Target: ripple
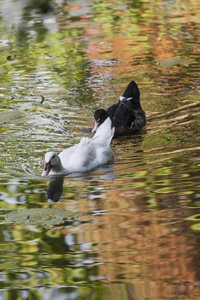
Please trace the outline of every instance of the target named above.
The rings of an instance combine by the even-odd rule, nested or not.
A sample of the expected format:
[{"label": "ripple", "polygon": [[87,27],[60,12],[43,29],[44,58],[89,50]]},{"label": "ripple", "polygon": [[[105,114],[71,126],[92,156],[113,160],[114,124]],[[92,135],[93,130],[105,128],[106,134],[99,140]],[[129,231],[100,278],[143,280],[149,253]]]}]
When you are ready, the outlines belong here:
[{"label": "ripple", "polygon": [[[182,4],[172,1],[144,3],[127,1],[126,5],[118,5],[113,1],[96,2],[72,1],[61,5],[61,1],[53,1],[57,8],[53,17],[57,19],[56,31],[47,30],[44,18],[48,21],[49,29],[52,19],[48,13],[44,16],[38,8],[24,7],[24,15],[20,13],[21,25],[10,28],[9,22],[4,22],[5,11],[0,21],[1,35],[1,63],[0,72],[2,79],[0,91],[1,110],[19,110],[25,112],[25,117],[0,124],[0,169],[0,195],[1,205],[0,218],[1,270],[0,275],[2,299],[39,299],[91,299],[96,298],[117,299],[172,299],[196,297],[200,295],[199,282],[199,225],[198,221],[200,201],[199,180],[199,106],[198,40],[199,34],[198,1],[194,0]],[[60,183],[41,177],[45,152],[49,150],[60,151],[77,143],[83,135],[89,137],[94,112],[98,107],[106,108],[117,101],[131,79],[137,82],[141,92],[141,103],[147,115],[147,124],[138,135],[113,139],[114,164],[110,166],[95,170],[89,173],[66,176]],[[12,210],[52,206],[77,212],[77,221],[50,228],[31,226],[20,226],[5,221],[5,215]],[[189,66],[179,65],[164,68],[155,63],[159,60],[165,60],[175,56],[188,61]],[[59,201],[48,202],[44,189],[55,193],[59,189]]]}]

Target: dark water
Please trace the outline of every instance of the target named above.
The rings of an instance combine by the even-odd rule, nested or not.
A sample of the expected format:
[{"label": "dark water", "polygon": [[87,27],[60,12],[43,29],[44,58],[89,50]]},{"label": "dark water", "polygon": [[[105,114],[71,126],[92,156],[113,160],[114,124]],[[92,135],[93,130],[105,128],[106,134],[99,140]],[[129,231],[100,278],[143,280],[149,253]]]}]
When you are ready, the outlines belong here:
[{"label": "dark water", "polygon": [[[178,1],[53,1],[49,4],[39,1],[19,1],[5,0],[0,2],[0,75],[1,79],[0,96],[0,228],[0,299],[113,299],[117,300],[164,299],[200,299],[200,174],[200,161],[199,44],[200,32],[198,11],[199,5],[197,0]],[[118,101],[130,80],[135,80],[140,88],[142,105],[147,115],[147,124],[139,135],[114,139],[112,145],[115,158],[114,164],[87,174],[66,176],[64,180],[46,179],[41,177],[44,155],[49,150],[59,151],[77,143],[82,136],[90,136],[93,113],[96,108],[105,108]],[[59,226],[47,227],[10,223],[5,220],[5,215],[12,210],[48,207],[67,209],[78,213],[78,217]],[[53,203],[47,200],[47,192],[50,198],[60,201]]]}]

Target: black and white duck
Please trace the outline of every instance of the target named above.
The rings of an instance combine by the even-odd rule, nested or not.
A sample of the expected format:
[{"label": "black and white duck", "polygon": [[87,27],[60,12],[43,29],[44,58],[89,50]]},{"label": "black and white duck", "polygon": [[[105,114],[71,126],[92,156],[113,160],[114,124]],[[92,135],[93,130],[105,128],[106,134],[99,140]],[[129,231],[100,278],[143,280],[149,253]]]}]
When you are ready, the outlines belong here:
[{"label": "black and white duck", "polygon": [[97,109],[94,114],[94,120],[93,124],[92,133],[96,132],[98,127],[109,117],[111,118],[112,122],[112,126],[115,127],[115,133],[114,137],[128,135],[136,134],[145,126],[146,122],[146,116],[144,111],[141,106],[140,101],[140,93],[139,89],[137,85],[133,80],[128,85],[125,91],[117,103],[111,106],[107,110],[101,109]]}]

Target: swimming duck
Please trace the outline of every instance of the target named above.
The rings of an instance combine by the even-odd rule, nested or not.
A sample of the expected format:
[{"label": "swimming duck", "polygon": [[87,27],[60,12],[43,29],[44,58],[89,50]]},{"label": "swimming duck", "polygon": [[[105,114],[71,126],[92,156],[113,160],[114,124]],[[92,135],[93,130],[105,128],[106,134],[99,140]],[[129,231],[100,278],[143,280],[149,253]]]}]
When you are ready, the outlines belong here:
[{"label": "swimming duck", "polygon": [[104,122],[106,118],[110,117],[112,121],[112,124],[115,128],[115,137],[125,135],[137,134],[146,123],[146,117],[145,113],[142,108],[140,102],[140,93],[139,89],[137,85],[133,80],[128,85],[122,97],[120,97],[119,102],[109,107],[106,111],[103,109],[99,109],[95,111],[94,115],[94,119],[92,131],[94,133],[96,132],[98,127]]},{"label": "swimming duck", "polygon": [[65,175],[70,173],[79,172],[86,172],[91,170],[99,166],[112,162],[113,158],[113,153],[110,146],[112,138],[114,134],[115,129],[112,125],[111,119],[108,117],[100,126],[97,132],[91,139],[83,137],[79,143],[63,151],[59,155],[55,152],[49,152],[45,154],[45,158],[44,169],[42,173],[43,177],[48,175]]}]

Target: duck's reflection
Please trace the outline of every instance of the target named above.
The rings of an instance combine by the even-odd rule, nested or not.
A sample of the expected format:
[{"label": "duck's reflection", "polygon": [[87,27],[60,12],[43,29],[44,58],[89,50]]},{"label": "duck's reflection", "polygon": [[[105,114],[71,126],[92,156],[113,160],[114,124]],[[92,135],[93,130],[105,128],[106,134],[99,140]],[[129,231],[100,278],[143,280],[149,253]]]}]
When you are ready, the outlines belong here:
[{"label": "duck's reflection", "polygon": [[[74,180],[85,181],[102,180],[107,180],[112,181],[114,180],[114,176],[112,166],[113,165],[109,165],[105,167],[99,167],[96,171],[95,173],[83,173],[85,174],[77,173],[73,174],[73,179]],[[50,180],[47,189],[42,190],[45,192],[48,202],[51,203],[55,203],[59,201],[62,195],[63,189],[63,185],[65,177],[65,176],[53,176],[55,177],[50,177]],[[66,176],[66,177],[71,180],[72,178],[72,177],[68,176]]]},{"label": "duck's reflection", "polygon": [[52,177],[49,182],[47,189],[44,189],[45,194],[46,194],[48,202],[50,203],[54,203],[58,202],[62,194],[63,190],[63,188],[64,176],[60,177],[61,176],[57,177]]}]

